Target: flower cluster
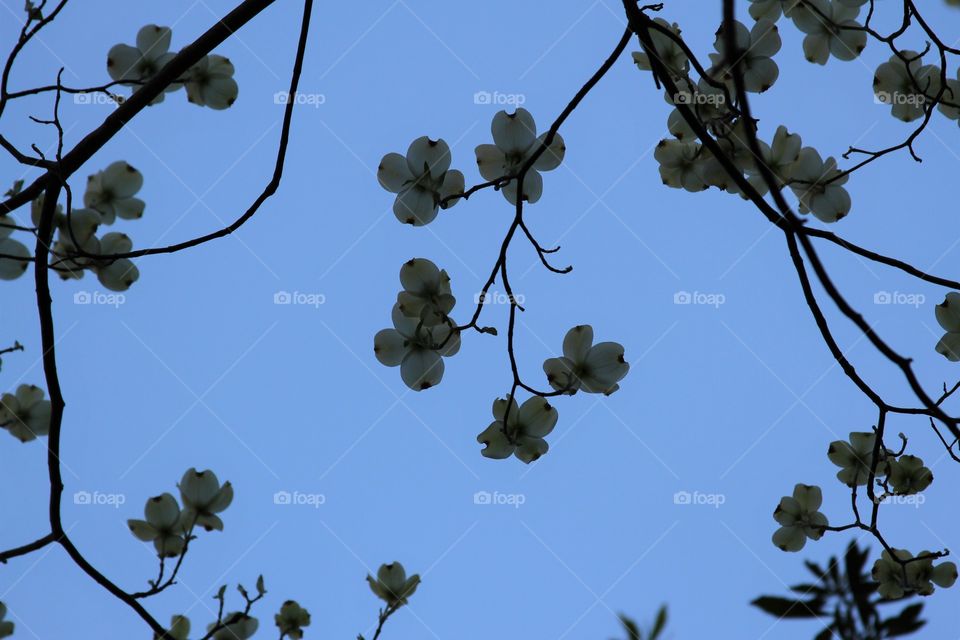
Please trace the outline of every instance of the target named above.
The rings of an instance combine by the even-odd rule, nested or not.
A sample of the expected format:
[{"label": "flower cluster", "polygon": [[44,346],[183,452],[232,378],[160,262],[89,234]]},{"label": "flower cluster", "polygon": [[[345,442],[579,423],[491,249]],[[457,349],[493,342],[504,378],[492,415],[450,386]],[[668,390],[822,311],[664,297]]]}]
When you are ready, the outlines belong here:
[{"label": "flower cluster", "polygon": [[159,558],[167,558],[181,556],[197,525],[208,531],[223,529],[223,523],[217,514],[228,508],[234,498],[231,482],[221,484],[214,473],[209,470],[198,472],[192,467],[183,476],[179,484],[182,508],[173,495],[166,493],[148,499],[144,509],[144,520],[128,519],[128,526],[135,537],[144,542],[153,542]]},{"label": "flower cluster", "polygon": [[398,562],[394,562],[381,565],[378,570],[376,578],[368,574],[367,579],[370,588],[376,596],[386,602],[388,607],[394,609],[406,604],[409,597],[413,595],[420,583],[420,577],[417,573],[408,578],[402,564]]},{"label": "flower cluster", "polygon": [[[150,24],[141,28],[137,34],[135,46],[117,44],[110,49],[107,58],[107,71],[114,81],[127,86],[140,86],[152,78],[176,56],[170,50],[172,32],[170,28]],[[228,58],[214,54],[204,57],[189,69],[184,77],[171,84],[153,100],[152,105],[163,101],[165,93],[174,92],[185,86],[188,102],[218,110],[226,109],[234,103],[238,95],[238,86],[233,77],[235,69]]]},{"label": "flower cluster", "polygon": [[6,393],[0,397],[0,427],[22,442],[28,442],[49,433],[51,417],[51,402],[44,399],[44,391],[35,385],[20,384],[14,394]]},{"label": "flower cluster", "polygon": [[311,618],[309,612],[293,600],[287,600],[282,605],[280,610],[275,616],[275,622],[281,633],[281,639],[286,637],[296,640],[301,640],[303,637],[303,627],[309,626],[311,622]]},{"label": "flower cluster", "polygon": [[908,551],[900,549],[893,549],[893,554],[885,549],[872,568],[872,577],[879,584],[878,592],[881,597],[895,599],[914,593],[923,596],[931,595],[935,590],[934,585],[944,588],[950,588],[955,582],[958,575],[955,563],[945,562],[934,566],[933,561],[937,556],[927,551],[922,551],[915,557]]},{"label": "flower cluster", "polygon": [[[851,432],[848,441],[835,441],[830,443],[828,450],[828,459],[842,469],[836,474],[839,481],[851,487],[866,485],[874,465],[874,453],[876,442],[876,434],[869,432]],[[887,450],[881,446],[880,451],[880,458],[876,470],[876,476],[885,475]]]}]

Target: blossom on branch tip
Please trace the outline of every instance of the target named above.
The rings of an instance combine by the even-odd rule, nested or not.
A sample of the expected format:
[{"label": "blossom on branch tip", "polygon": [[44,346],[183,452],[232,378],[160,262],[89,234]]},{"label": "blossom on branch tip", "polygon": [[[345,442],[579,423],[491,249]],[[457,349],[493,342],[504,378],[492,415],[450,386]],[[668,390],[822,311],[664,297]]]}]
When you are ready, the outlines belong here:
[{"label": "blossom on branch tip", "polygon": [[[483,144],[476,147],[475,151],[479,170],[482,177],[489,181],[518,174],[523,166],[537,153],[546,142],[548,132],[537,136],[534,118],[526,109],[519,108],[512,114],[500,110],[494,117],[490,128],[495,144]],[[538,201],[542,195],[543,179],[539,172],[555,170],[563,161],[566,148],[562,137],[557,132],[548,146],[532,165],[524,176],[522,200],[532,204]],[[517,180],[512,178],[501,190],[505,198],[512,204],[517,204]]]},{"label": "blossom on branch tip", "polygon": [[238,96],[239,88],[233,77],[235,69],[231,61],[223,56],[212,54],[202,58],[187,71],[185,85],[188,101],[199,106],[206,106],[216,110],[223,110],[233,105]]},{"label": "blossom on branch tip", "polygon": [[904,50],[891,56],[887,62],[880,64],[876,71],[873,82],[873,89],[877,102],[891,106],[891,112],[894,117],[905,122],[911,122],[924,116],[926,112],[926,105],[934,99],[940,91],[941,84],[940,69],[935,64],[922,65],[921,54],[915,51]]},{"label": "blossom on branch tip", "polygon": [[170,493],[165,493],[147,500],[144,510],[145,520],[132,519],[128,520],[128,526],[135,537],[144,542],[153,542],[159,557],[164,558],[178,557],[183,551],[185,546],[184,529],[181,518],[181,510],[175,498]]},{"label": "blossom on branch tip", "polygon": [[486,446],[480,453],[485,457],[496,459],[503,459],[513,455],[528,464],[538,459],[548,451],[549,447],[544,439],[554,428],[558,419],[558,412],[546,399],[538,396],[531,397],[518,407],[515,400],[509,395],[507,399],[499,398],[494,401],[493,406],[494,421],[477,437],[477,441]]},{"label": "blossom on branch tip", "polygon": [[860,24],[855,20],[860,11],[859,6],[852,2],[841,2],[826,0],[803,0],[789,13],[796,27],[806,35],[803,42],[804,55],[809,62],[825,65],[831,55],[842,61],[849,61],[857,58],[867,45],[867,35]]},{"label": "blossom on branch tip", "polygon": [[780,49],[782,45],[781,39],[775,23],[765,18],[760,18],[750,30],[739,21],[734,21],[734,35],[736,52],[727,52],[727,36],[722,29],[717,32],[714,46],[717,52],[709,54],[713,67],[711,75],[719,76],[725,81],[732,83],[732,70],[728,59],[733,57],[735,61],[735,68],[739,68],[743,78],[745,90],[749,92],[762,93],[771,87],[779,76],[779,68],[772,58]]},{"label": "blossom on branch tip", "polygon": [[0,397],[0,428],[6,429],[9,433],[22,442],[27,442],[49,433],[51,417],[51,402],[44,399],[44,391],[35,385],[20,384],[14,394],[6,393]]},{"label": "blossom on branch tip", "polygon": [[681,188],[691,192],[704,191],[708,186],[701,174],[701,147],[699,143],[691,141],[687,142],[676,140],[661,140],[654,152],[654,157],[660,165],[659,171],[663,184],[675,188]]},{"label": "blossom on branch tip", "polygon": [[952,562],[946,562],[933,566],[934,559],[929,551],[922,551],[917,557],[923,560],[915,560],[913,555],[908,551],[900,549],[893,549],[894,556],[888,550],[884,550],[872,569],[872,577],[879,585],[878,594],[885,599],[897,599],[913,593],[923,596],[931,595],[935,590],[934,585],[944,588],[952,587],[957,578],[957,566]]},{"label": "blossom on branch tip", "polygon": [[13,635],[15,627],[14,622],[3,620],[6,617],[7,609],[4,603],[0,601],[0,638],[5,638]]},{"label": "blossom on branch tip", "polygon": [[838,221],[849,213],[852,203],[849,193],[843,187],[849,176],[841,174],[833,157],[828,157],[825,162],[815,148],[805,147],[799,153],[797,159],[789,169],[791,189],[800,202],[799,213],[810,213],[823,222],[830,223]]},{"label": "blossom on branch tip", "polygon": [[450,279],[446,271],[438,268],[432,261],[422,258],[415,258],[404,263],[400,270],[400,281],[405,290],[397,294],[397,303],[404,316],[422,321],[425,326],[434,326],[445,321],[457,302],[451,292]]},{"label": "blossom on branch tip", "polygon": [[945,300],[934,309],[937,321],[946,332],[936,345],[935,350],[949,360],[955,362],[960,361],[960,293],[952,292],[945,295]]},{"label": "blossom on branch tip", "polygon": [[925,466],[921,458],[911,455],[903,455],[888,462],[888,480],[896,495],[912,495],[921,492],[931,485],[934,478],[931,470]]},{"label": "blossom on branch tip", "polygon": [[822,493],[820,488],[816,486],[797,484],[794,489],[792,497],[784,495],[772,516],[782,526],[773,533],[773,544],[784,551],[796,552],[804,547],[808,538],[816,541],[821,538],[828,523],[826,516],[818,511],[822,503]]},{"label": "blossom on branch tip", "polygon": [[395,608],[407,604],[407,599],[413,595],[420,583],[420,577],[417,573],[407,579],[404,567],[398,562],[380,565],[376,578],[368,574],[366,578],[371,589],[376,596],[386,602],[389,607]]},{"label": "blossom on branch tip", "polygon": [[[232,612],[225,616],[223,622],[223,626],[213,634],[211,640],[247,640],[252,637],[258,629],[259,623],[257,619],[241,612]],[[212,623],[208,625],[208,633],[217,627],[217,623]]]},{"label": "blossom on branch tip", "polygon": [[198,472],[194,467],[186,471],[178,485],[184,507],[181,521],[185,528],[189,528],[195,524],[202,527],[208,531],[223,529],[223,524],[220,518],[216,515],[229,507],[232,502],[234,493],[231,482],[226,482],[221,485],[215,473],[209,470]]},{"label": "blossom on branch tip", "polygon": [[111,164],[105,169],[89,176],[83,200],[85,206],[95,210],[100,213],[102,223],[109,225],[114,223],[117,217],[124,219],[137,219],[143,216],[145,204],[142,200],[133,197],[143,186],[143,176],[139,171],[124,161],[118,161]]},{"label": "blossom on branch tip", "polygon": [[455,355],[460,349],[460,332],[451,327],[450,320],[430,327],[416,318],[406,317],[397,302],[392,311],[393,329],[385,329],[378,332],[374,339],[374,353],[380,363],[389,367],[399,366],[402,380],[410,388],[416,391],[421,391],[437,385],[442,379],[445,367],[442,358]]},{"label": "blossom on branch tip", "polygon": [[[876,443],[876,434],[872,432],[850,432],[848,441],[832,441],[828,448],[828,457],[830,461],[842,469],[836,473],[838,480],[850,487],[867,485],[874,458],[874,450]],[[886,452],[881,443],[880,455],[881,459],[875,472],[879,477],[886,474]]]},{"label": "blossom on branch tip", "polygon": [[626,376],[630,368],[624,357],[624,347],[617,342],[604,342],[593,345],[593,328],[589,325],[578,325],[568,331],[563,342],[563,357],[546,359],[542,367],[552,388],[572,395],[579,390],[589,393],[600,393],[610,395],[619,389],[618,382]]},{"label": "blossom on branch tip", "polygon": [[303,627],[309,626],[311,622],[311,618],[309,612],[303,608],[295,601],[288,600],[283,603],[279,612],[275,616],[275,622],[280,631],[282,637],[288,637],[294,640],[300,640],[303,636]]},{"label": "blossom on branch tip", "polygon": [[[107,60],[107,70],[113,80],[129,86],[136,86],[148,80],[176,56],[169,51],[172,34],[171,28],[150,24],[141,28],[137,34],[135,47],[124,44],[117,44],[109,50]],[[164,99],[164,92],[176,91],[181,85],[173,82],[151,102],[155,105]]]},{"label": "blossom on branch tip", "polygon": [[[451,155],[449,147],[443,139],[432,140],[425,135],[411,142],[405,157],[398,153],[388,153],[382,159],[378,167],[377,177],[380,184],[385,190],[397,194],[393,207],[394,214],[401,223],[417,226],[427,225],[435,219],[444,199],[463,192],[466,184],[462,172],[450,169]],[[446,202],[443,208],[449,208],[459,202],[459,197]]]}]

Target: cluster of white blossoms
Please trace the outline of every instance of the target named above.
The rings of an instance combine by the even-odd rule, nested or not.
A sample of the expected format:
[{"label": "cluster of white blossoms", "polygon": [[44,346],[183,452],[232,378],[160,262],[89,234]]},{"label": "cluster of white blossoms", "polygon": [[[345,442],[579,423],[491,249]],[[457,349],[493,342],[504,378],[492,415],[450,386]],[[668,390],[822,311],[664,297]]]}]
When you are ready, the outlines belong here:
[{"label": "cluster of white blossoms", "polygon": [[7,610],[6,605],[2,602],[0,602],[0,638],[5,638],[13,635],[15,627],[14,622],[3,620],[6,616]]},{"label": "cluster of white blossoms", "polygon": [[421,391],[437,385],[442,379],[445,368],[443,358],[455,355],[460,349],[460,332],[448,314],[456,303],[451,291],[449,275],[425,258],[414,258],[401,266],[400,277],[404,290],[399,293],[392,310],[393,328],[379,331],[374,338],[374,353],[381,363],[389,367],[399,366],[402,380],[412,390]]},{"label": "cluster of white blossoms", "polygon": [[51,404],[49,400],[44,399],[44,391],[35,385],[20,384],[14,394],[6,393],[0,397],[0,427],[22,442],[28,442],[34,440],[38,437],[48,435],[51,421]]},{"label": "cluster of white blossoms", "polygon": [[[141,28],[137,34],[135,46],[117,44],[109,50],[107,60],[107,70],[113,80],[124,85],[137,87],[148,81],[176,56],[170,50],[172,32],[170,28],[150,24]],[[184,86],[189,102],[219,110],[226,109],[234,103],[238,95],[238,85],[233,78],[234,68],[229,59],[219,55],[212,54],[204,57],[189,69],[185,76],[164,89],[166,93],[177,91]],[[163,101],[165,93],[160,93],[151,104],[156,104]]]},{"label": "cluster of white blossoms", "polygon": [[233,489],[230,482],[220,483],[215,474],[209,470],[199,472],[192,467],[183,476],[178,486],[182,503],[182,508],[173,495],[166,493],[148,499],[144,509],[144,520],[128,519],[128,526],[135,537],[144,542],[153,542],[159,557],[167,558],[180,556],[197,525],[208,531],[223,529],[223,522],[217,514],[229,507],[233,499]]},{"label": "cluster of white blossoms", "polygon": [[420,583],[420,577],[417,573],[408,578],[405,570],[401,563],[393,562],[388,564],[384,564],[379,567],[376,578],[368,574],[366,578],[372,592],[379,598],[387,603],[388,608],[394,609],[407,604],[408,598],[414,594]]},{"label": "cluster of white blossoms", "polygon": [[934,592],[934,585],[944,588],[949,588],[955,583],[958,575],[955,562],[944,562],[934,566],[934,555],[927,551],[922,551],[915,558],[909,551],[893,548],[893,555],[885,549],[872,568],[872,577],[879,585],[878,592],[881,597],[895,599],[911,594],[927,596]]},{"label": "cluster of white blossoms", "polygon": [[952,292],[945,295],[944,301],[935,307],[935,315],[938,322],[945,332],[936,345],[935,350],[949,360],[953,362],[960,361],[960,293]]}]

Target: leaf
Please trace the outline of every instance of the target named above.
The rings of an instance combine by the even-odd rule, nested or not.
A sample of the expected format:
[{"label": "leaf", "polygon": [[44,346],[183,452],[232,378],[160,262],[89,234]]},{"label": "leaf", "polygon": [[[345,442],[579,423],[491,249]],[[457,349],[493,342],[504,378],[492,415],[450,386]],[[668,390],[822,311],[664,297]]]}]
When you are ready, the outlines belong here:
[{"label": "leaf", "polygon": [[218,591],[218,592],[214,597],[214,599],[219,601],[223,604],[226,589],[226,585],[222,585]]},{"label": "leaf", "polygon": [[814,618],[822,615],[822,601],[817,598],[808,601],[796,600],[771,596],[761,596],[750,603],[769,614],[783,618]]},{"label": "leaf", "polygon": [[237,589],[245,600],[249,600],[249,598],[247,590],[240,584],[237,584]]},{"label": "leaf", "polygon": [[22,189],[25,180],[20,179],[15,181],[12,186],[5,194],[6,197],[12,197],[18,195]]},{"label": "leaf", "polygon": [[816,636],[815,636],[814,640],[833,640],[834,636],[834,631],[832,626],[824,629]]},{"label": "leaf", "polygon": [[667,609],[666,605],[662,605],[658,611],[654,624],[650,632],[649,639],[647,640],[657,640],[666,627],[667,617]]},{"label": "leaf", "polygon": [[806,583],[801,583],[790,587],[791,590],[802,595],[806,595],[810,594],[821,595],[825,593],[824,589],[818,585]]},{"label": "leaf", "polygon": [[628,635],[626,640],[642,640],[642,635],[638,625],[635,621],[623,614],[619,614],[618,617],[621,623]]},{"label": "leaf", "polygon": [[907,635],[919,629],[925,625],[927,621],[918,619],[923,608],[923,603],[917,603],[906,607],[895,617],[886,620],[881,623],[880,627],[885,630],[887,637],[893,637]]}]

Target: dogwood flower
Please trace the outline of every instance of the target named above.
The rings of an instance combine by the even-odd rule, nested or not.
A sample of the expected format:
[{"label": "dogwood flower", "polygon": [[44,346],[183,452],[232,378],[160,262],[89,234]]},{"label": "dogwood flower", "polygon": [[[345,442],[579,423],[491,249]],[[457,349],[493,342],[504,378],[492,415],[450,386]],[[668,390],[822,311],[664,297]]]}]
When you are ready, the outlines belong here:
[{"label": "dogwood flower", "polygon": [[934,585],[949,589],[955,582],[957,577],[957,566],[952,562],[945,562],[933,567],[933,559],[929,551],[922,551],[918,556],[923,560],[914,560],[914,556],[908,551],[901,549],[893,549],[894,555],[885,549],[874,565],[872,571],[872,577],[879,585],[878,593],[882,598],[897,599],[913,592],[926,597],[934,592]]},{"label": "dogwood flower", "polygon": [[420,582],[420,576],[416,574],[407,579],[404,567],[398,561],[388,564],[382,564],[378,570],[376,580],[369,573],[366,579],[371,589],[376,596],[386,602],[390,608],[395,608],[407,604],[407,600],[416,590]]},{"label": "dogwood flower", "polygon": [[960,293],[951,292],[945,295],[944,302],[936,306],[935,313],[937,321],[946,332],[935,347],[936,351],[952,362],[960,361]]},{"label": "dogwood flower", "polygon": [[932,100],[940,91],[940,69],[935,64],[923,65],[920,53],[904,49],[900,54],[891,56],[889,60],[878,67],[873,80],[873,88],[877,101],[891,106],[891,112],[894,117],[906,122],[914,121],[924,116],[927,102]]},{"label": "dogwood flower", "polygon": [[[839,440],[831,442],[828,448],[828,457],[830,461],[842,469],[836,473],[838,480],[850,487],[867,485],[874,458],[874,450],[876,443],[876,435],[872,432],[851,432],[849,436],[849,442]],[[880,454],[881,460],[876,471],[877,475],[884,475],[886,471],[885,457],[886,451],[881,445]]]},{"label": "dogwood flower", "polygon": [[957,70],[957,79],[946,79],[946,85],[947,85],[938,107],[942,114],[949,119],[954,120],[960,120],[960,69]]},{"label": "dogwood flower", "polygon": [[10,637],[13,634],[15,627],[14,623],[9,621],[4,621],[7,611],[7,609],[4,603],[0,602],[0,638]]},{"label": "dogwood flower", "polygon": [[[797,134],[792,134],[782,125],[777,128],[771,144],[767,145],[761,141],[761,146],[763,161],[780,185],[786,184],[791,179],[791,170],[798,158],[802,145],[801,137]],[[759,167],[754,163],[744,169],[750,177],[759,177],[761,173]]]},{"label": "dogwood flower", "polygon": [[20,277],[28,267],[31,254],[28,248],[20,242],[9,237],[14,230],[8,226],[16,223],[8,216],[0,214],[0,280],[13,280]]},{"label": "dogwood flower", "polygon": [[933,480],[933,475],[931,470],[925,466],[921,458],[911,455],[903,455],[896,459],[890,460],[888,470],[888,480],[897,495],[910,495],[919,493],[929,487]]},{"label": "dogwood flower", "polygon": [[749,8],[749,13],[754,20],[767,19],[776,22],[783,14],[790,18],[793,8],[804,0],[749,0],[751,4]]},{"label": "dogwood flower", "polygon": [[790,16],[799,30],[806,34],[803,43],[804,55],[809,62],[825,65],[831,55],[842,61],[849,61],[857,58],[867,45],[867,35],[859,23],[855,20],[859,13],[859,6],[854,3],[834,2],[827,0],[805,0],[792,9]]},{"label": "dogwood flower", "polygon": [[[120,292],[125,291],[135,282],[139,279],[139,270],[133,262],[126,258],[120,258],[115,260],[94,258],[89,267],[95,272],[100,283],[107,289]],[[133,246],[131,239],[125,234],[112,232],[105,234],[101,239],[91,238],[90,247],[87,252],[96,255],[105,256],[130,252]]]},{"label": "dogwood flower", "polygon": [[791,189],[800,202],[799,211],[803,213],[811,213],[820,220],[827,223],[837,222],[849,213],[852,203],[849,193],[841,186],[848,181],[848,175],[842,175],[837,168],[835,159],[829,156],[825,162],[815,148],[805,147],[799,153],[796,162],[790,167]]},{"label": "dogwood flower", "polygon": [[816,486],[797,484],[794,489],[792,497],[784,496],[773,513],[773,517],[782,526],[773,533],[773,544],[784,551],[796,552],[803,548],[808,538],[816,541],[821,538],[828,523],[826,516],[818,511],[822,502],[822,493],[820,488]]},{"label": "dogwood flower", "polygon": [[208,531],[214,530],[223,531],[223,522],[216,514],[220,513],[229,507],[232,502],[234,493],[231,482],[226,482],[221,485],[215,473],[209,470],[198,472],[193,467],[186,471],[178,485],[184,507],[182,514],[181,521],[187,529],[195,524],[201,526]]},{"label": "dogwood flower", "polygon": [[442,379],[445,367],[442,358],[455,355],[460,349],[460,334],[447,323],[442,323],[434,326],[420,325],[419,319],[407,317],[396,303],[392,311],[393,329],[384,329],[377,333],[374,339],[374,350],[376,358],[384,365],[390,367],[400,366],[401,378],[408,387],[416,391],[422,391],[438,384]]},{"label": "dogwood flower", "polygon": [[[404,157],[398,153],[388,153],[381,160],[377,174],[380,185],[389,192],[398,194],[393,206],[393,212],[400,222],[417,226],[427,225],[435,219],[443,200],[464,191],[465,183],[463,173],[457,170],[450,170],[451,156],[449,147],[443,139],[433,140],[424,136],[413,141]],[[442,206],[448,208],[456,204],[460,198],[454,198]]]},{"label": "dogwood flower", "polygon": [[[484,179],[490,181],[517,174],[527,161],[546,143],[547,133],[537,136],[534,118],[526,109],[519,108],[512,114],[500,110],[494,117],[490,128],[495,143],[478,145],[475,150],[479,171]],[[537,159],[524,176],[522,200],[532,204],[538,201],[542,195],[543,179],[539,172],[555,170],[562,162],[566,149],[563,138],[557,133],[547,148]],[[517,204],[517,179],[512,179],[501,190],[508,203]]]},{"label": "dogwood flower", "polygon": [[518,407],[512,396],[505,399],[499,398],[494,401],[493,408],[494,421],[481,433],[477,436],[477,441],[487,446],[480,452],[483,456],[494,459],[503,459],[513,455],[528,464],[538,459],[548,451],[548,444],[544,439],[554,428],[558,419],[558,411],[545,399],[538,396],[531,397]]},{"label": "dogwood flower", "polygon": [[547,359],[542,366],[549,383],[556,390],[562,390],[571,395],[580,390],[590,393],[600,393],[610,395],[619,389],[618,382],[626,376],[629,370],[629,364],[624,360],[624,346],[614,342],[604,342],[593,345],[593,328],[589,325],[577,325],[567,332],[563,342],[563,357]]},{"label": "dogwood flower", "polygon": [[288,637],[294,640],[300,640],[304,637],[302,628],[310,625],[311,619],[309,612],[293,600],[289,600],[283,603],[279,612],[275,616],[275,622],[281,633],[281,638]]},{"label": "dogwood flower", "polygon": [[145,206],[143,200],[133,197],[143,186],[143,176],[139,171],[124,161],[117,161],[109,165],[106,169],[89,176],[84,197],[84,205],[100,213],[102,223],[109,225],[114,223],[117,217],[124,219],[136,219],[142,217]]},{"label": "dogwood flower", "polygon": [[[107,70],[113,80],[129,86],[136,86],[148,80],[176,56],[169,51],[172,34],[171,28],[148,24],[140,29],[137,35],[135,47],[124,44],[117,44],[109,50],[107,60]],[[181,85],[173,82],[163,92],[171,92],[177,90]],[[165,93],[160,93],[151,103],[156,104],[163,101]]]},{"label": "dogwood flower", "polygon": [[676,140],[661,140],[654,152],[654,157],[660,165],[659,171],[663,184],[675,188],[681,188],[691,192],[704,191],[708,185],[702,176],[698,162],[701,158],[701,147],[699,143]]},{"label": "dogwood flower", "polygon": [[[167,634],[171,636],[176,640],[188,640],[191,626],[189,619],[182,615],[173,615],[171,618],[171,627],[167,630]],[[154,636],[154,640],[159,640],[162,635],[155,633]]]},{"label": "dogwood flower", "polygon": [[[233,612],[224,616],[224,623],[222,627],[212,635],[212,640],[247,640],[255,634],[258,628],[259,623],[257,619],[241,612]],[[216,623],[210,623],[207,628],[208,633],[218,626]]]},{"label": "dogwood flower", "polygon": [[233,65],[228,58],[216,54],[212,54],[204,57],[191,67],[187,73],[185,85],[188,101],[199,106],[207,106],[216,110],[223,110],[233,105],[238,96],[238,85],[233,77],[235,70]]},{"label": "dogwood flower", "polygon": [[765,18],[760,18],[750,30],[738,21],[734,21],[734,37],[736,45],[736,58],[727,51],[727,37],[723,30],[718,31],[714,45],[717,52],[709,54],[713,67],[711,75],[720,75],[726,82],[732,79],[732,70],[728,65],[728,60],[733,57],[743,76],[745,91],[761,93],[772,87],[779,75],[779,68],[772,58],[780,50],[782,43],[778,30],[774,22]]},{"label": "dogwood flower", "polygon": [[35,385],[20,384],[14,394],[5,393],[0,398],[0,428],[4,428],[12,435],[22,442],[27,442],[48,434],[51,420],[51,402],[44,399],[44,391]]},{"label": "dogwood flower", "polygon": [[450,279],[445,270],[441,270],[432,261],[422,258],[414,258],[405,263],[400,270],[400,281],[405,290],[397,294],[397,303],[404,316],[422,321],[425,326],[434,326],[445,321],[457,302],[451,292]]},{"label": "dogwood flower", "polygon": [[[674,77],[678,78],[685,77],[689,70],[689,60],[682,47],[674,40],[660,31],[651,28],[650,38],[661,62]],[[641,51],[632,53],[632,59],[639,69],[648,71],[652,70],[648,55]],[[676,23],[671,24],[662,18],[656,17],[653,21],[678,36],[682,33],[679,27]]]},{"label": "dogwood flower", "polygon": [[184,528],[181,518],[181,510],[175,498],[170,493],[165,493],[147,500],[144,510],[145,520],[132,519],[128,520],[128,526],[135,537],[144,542],[153,542],[159,557],[164,558],[177,557],[182,553],[185,545]]}]

